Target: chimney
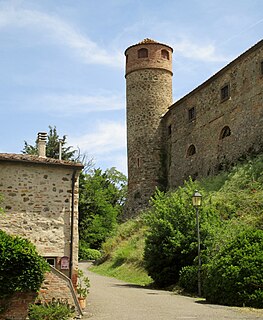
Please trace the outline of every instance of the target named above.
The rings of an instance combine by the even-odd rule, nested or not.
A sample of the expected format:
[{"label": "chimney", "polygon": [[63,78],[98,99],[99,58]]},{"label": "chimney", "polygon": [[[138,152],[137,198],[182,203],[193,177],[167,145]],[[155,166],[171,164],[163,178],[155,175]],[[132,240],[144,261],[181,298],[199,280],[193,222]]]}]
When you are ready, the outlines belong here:
[{"label": "chimney", "polygon": [[59,139],[59,160],[62,160],[62,147],[63,139]]},{"label": "chimney", "polygon": [[47,137],[47,133],[43,132],[39,132],[38,135],[37,143],[38,145],[38,156],[41,157],[46,158],[46,145]]}]

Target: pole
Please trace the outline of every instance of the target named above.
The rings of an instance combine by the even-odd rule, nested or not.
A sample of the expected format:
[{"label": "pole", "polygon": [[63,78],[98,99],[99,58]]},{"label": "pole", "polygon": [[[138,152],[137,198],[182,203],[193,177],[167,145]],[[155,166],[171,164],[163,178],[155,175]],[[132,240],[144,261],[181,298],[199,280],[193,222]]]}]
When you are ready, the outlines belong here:
[{"label": "pole", "polygon": [[201,265],[200,244],[200,238],[199,221],[198,207],[196,207],[196,217],[197,231],[198,247],[198,296],[201,297]]}]

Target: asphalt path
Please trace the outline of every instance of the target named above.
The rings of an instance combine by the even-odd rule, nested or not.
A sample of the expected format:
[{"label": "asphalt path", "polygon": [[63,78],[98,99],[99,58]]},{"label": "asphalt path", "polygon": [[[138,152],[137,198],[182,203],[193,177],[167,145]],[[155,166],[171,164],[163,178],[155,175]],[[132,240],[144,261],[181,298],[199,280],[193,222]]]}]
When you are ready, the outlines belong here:
[{"label": "asphalt path", "polygon": [[170,292],[159,290],[153,290],[126,283],[115,279],[98,275],[88,270],[90,263],[80,263],[80,267],[89,278],[91,285],[90,292],[87,299],[87,307],[85,310],[83,320],[173,320],[177,319],[200,320],[221,320],[225,319],[232,320],[254,320],[263,319],[263,310],[257,310],[245,308],[238,308],[207,304],[201,299],[176,295]]}]

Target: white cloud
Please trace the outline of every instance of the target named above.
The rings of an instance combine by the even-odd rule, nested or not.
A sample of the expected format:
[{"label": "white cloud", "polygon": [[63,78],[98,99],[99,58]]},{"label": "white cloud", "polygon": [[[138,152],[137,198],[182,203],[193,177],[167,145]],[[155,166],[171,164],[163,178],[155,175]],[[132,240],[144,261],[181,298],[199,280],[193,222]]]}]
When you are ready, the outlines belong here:
[{"label": "white cloud", "polygon": [[[126,175],[127,175],[127,157],[126,150],[121,153],[114,153],[109,156],[103,157],[103,162],[101,161],[104,165],[103,169],[107,169],[112,167],[116,167],[117,169],[118,170]],[[96,161],[96,159],[94,159],[95,161],[95,167],[101,167],[100,161]],[[105,164],[106,162],[106,166],[105,168]]]},{"label": "white cloud", "polygon": [[4,28],[10,27],[15,28],[30,28],[30,32],[39,32],[44,41],[45,37],[53,41],[53,43],[68,47],[76,53],[81,58],[82,62],[89,64],[99,64],[117,67],[123,67],[123,56],[121,52],[109,53],[105,50],[101,48],[93,41],[76,30],[73,26],[56,16],[47,14],[36,10],[20,9],[15,8],[12,6],[6,6],[2,5],[0,8],[0,30],[4,31]]},{"label": "white cloud", "polygon": [[125,108],[125,100],[124,96],[119,94],[105,93],[91,96],[67,94],[57,95],[48,95],[33,97],[31,97],[27,104],[28,107],[33,110],[35,109],[35,105],[42,106],[41,108],[42,112],[55,113],[61,113],[62,116],[68,116],[72,114],[85,114],[93,112],[107,111],[116,110],[120,110]]},{"label": "white cloud", "polygon": [[126,145],[126,129],[124,124],[117,122],[99,122],[97,125],[97,130],[77,137],[72,136],[69,140],[69,144],[80,149],[82,153],[86,152],[91,155],[96,157],[98,155],[101,157],[120,150],[125,149]]},{"label": "white cloud", "polygon": [[209,62],[226,62],[230,60],[232,58],[224,56],[218,53],[217,52],[216,47],[212,44],[204,45],[200,43],[200,44],[195,43],[189,39],[185,38],[175,42],[174,49],[176,55],[177,51],[179,53],[183,56],[194,60],[199,60]]},{"label": "white cloud", "polygon": [[97,124],[97,129],[89,133],[79,136],[69,135],[68,140],[69,145],[71,145],[75,148],[79,148],[82,154],[87,154],[89,158],[93,158],[96,166],[100,166],[103,162],[104,169],[114,166],[120,171],[126,174],[127,172],[126,144],[126,129],[124,124],[117,122],[101,122]]}]

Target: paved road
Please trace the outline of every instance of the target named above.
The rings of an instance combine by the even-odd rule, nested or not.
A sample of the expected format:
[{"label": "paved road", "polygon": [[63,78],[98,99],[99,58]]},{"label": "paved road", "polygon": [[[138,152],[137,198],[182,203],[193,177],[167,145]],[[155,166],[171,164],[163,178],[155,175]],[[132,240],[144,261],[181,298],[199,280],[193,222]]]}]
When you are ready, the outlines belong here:
[{"label": "paved road", "polygon": [[82,318],[85,320],[173,320],[177,319],[200,320],[221,320],[225,319],[232,320],[256,320],[263,319],[263,310],[254,310],[233,308],[215,305],[205,304],[203,300],[173,294],[165,291],[147,289],[125,283],[116,279],[100,276],[87,270],[88,263],[81,263],[80,267],[90,279],[91,284],[90,293],[88,297],[88,304],[86,310],[86,315]]}]

